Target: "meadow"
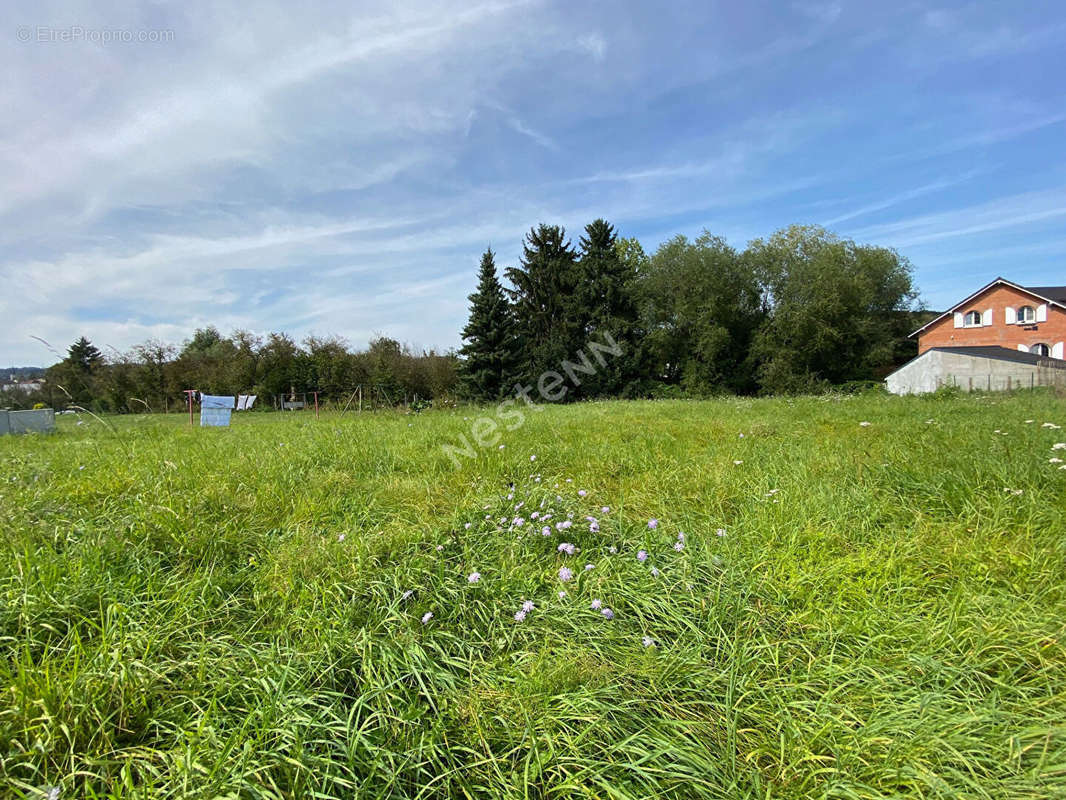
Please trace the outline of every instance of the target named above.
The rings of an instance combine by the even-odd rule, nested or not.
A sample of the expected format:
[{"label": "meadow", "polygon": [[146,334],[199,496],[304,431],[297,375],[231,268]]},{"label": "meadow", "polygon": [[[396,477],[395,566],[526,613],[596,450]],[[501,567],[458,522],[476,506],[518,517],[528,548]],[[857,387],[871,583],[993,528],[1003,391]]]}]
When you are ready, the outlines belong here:
[{"label": "meadow", "polygon": [[63,417],[55,435],[0,438],[0,796],[76,798],[1066,798],[1066,462],[1066,400],[1038,390],[1009,395],[864,396],[592,403],[544,408],[457,470],[440,447],[469,432],[476,409],[401,414],[237,414],[230,429],[199,429],[182,416]]}]

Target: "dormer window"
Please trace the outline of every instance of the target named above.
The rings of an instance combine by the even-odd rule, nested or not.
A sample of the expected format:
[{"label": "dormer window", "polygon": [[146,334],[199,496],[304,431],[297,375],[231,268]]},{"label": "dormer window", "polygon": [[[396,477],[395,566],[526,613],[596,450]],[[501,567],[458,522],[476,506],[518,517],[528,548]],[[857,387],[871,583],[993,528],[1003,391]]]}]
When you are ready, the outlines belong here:
[{"label": "dormer window", "polygon": [[1019,308],[1017,312],[1017,322],[1020,324],[1027,324],[1035,322],[1036,316],[1036,310],[1031,306],[1027,305]]},{"label": "dormer window", "polygon": [[982,326],[982,316],[980,311],[970,311],[965,314],[964,319],[964,325],[968,327]]}]

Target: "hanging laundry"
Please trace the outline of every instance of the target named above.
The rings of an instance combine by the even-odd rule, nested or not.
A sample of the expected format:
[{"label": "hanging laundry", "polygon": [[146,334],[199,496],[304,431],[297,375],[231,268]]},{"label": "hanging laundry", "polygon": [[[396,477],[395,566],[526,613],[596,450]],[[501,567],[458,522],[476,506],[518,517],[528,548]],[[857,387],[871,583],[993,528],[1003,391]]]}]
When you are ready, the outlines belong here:
[{"label": "hanging laundry", "polygon": [[255,395],[238,395],[236,410],[240,411],[251,410],[254,402],[257,396]]},{"label": "hanging laundry", "polygon": [[231,396],[221,396],[201,395],[201,408],[200,423],[201,427],[210,426],[229,427],[231,412],[235,405],[235,398]]}]

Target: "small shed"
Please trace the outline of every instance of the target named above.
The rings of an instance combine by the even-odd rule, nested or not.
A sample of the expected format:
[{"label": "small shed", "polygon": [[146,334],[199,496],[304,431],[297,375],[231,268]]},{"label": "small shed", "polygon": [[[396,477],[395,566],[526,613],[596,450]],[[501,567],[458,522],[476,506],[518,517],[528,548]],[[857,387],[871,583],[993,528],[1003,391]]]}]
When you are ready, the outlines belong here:
[{"label": "small shed", "polygon": [[966,391],[983,390],[990,391],[1053,385],[1066,386],[1066,360],[1048,357],[998,346],[964,346],[960,347],[933,347],[905,364],[887,377],[885,381],[888,391],[895,394],[909,394],[931,392],[945,386],[956,387]]}]

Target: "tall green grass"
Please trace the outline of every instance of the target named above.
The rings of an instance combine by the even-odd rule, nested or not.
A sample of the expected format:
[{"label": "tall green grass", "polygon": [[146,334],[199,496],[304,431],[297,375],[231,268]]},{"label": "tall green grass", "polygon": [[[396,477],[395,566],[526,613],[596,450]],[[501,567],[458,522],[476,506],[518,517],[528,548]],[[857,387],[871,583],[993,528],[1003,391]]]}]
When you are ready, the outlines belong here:
[{"label": "tall green grass", "polygon": [[[58,786],[62,797],[613,798],[1066,798],[1066,476],[1050,447],[1066,437],[1066,404],[1039,391],[1019,395],[915,398],[860,397],[589,404],[547,408],[457,471],[439,447],[469,433],[475,411],[333,416],[247,414],[225,430],[191,428],[181,416],[62,420],[57,435],[0,439],[0,688],[0,796],[37,797]],[[529,514],[551,510],[551,536]],[[536,606],[521,623],[513,617],[526,599]],[[595,598],[615,612],[612,621],[590,606]],[[581,548],[573,557],[556,551],[564,540]],[[573,512],[571,529],[554,528]]]}]

